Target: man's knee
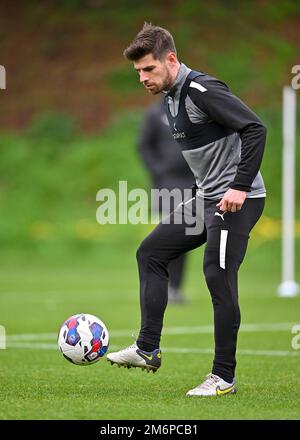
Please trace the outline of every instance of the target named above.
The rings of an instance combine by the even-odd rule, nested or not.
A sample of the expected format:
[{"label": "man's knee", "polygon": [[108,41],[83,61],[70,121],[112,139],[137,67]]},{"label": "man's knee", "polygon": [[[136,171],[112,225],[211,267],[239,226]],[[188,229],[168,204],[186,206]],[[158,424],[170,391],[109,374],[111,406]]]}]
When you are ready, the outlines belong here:
[{"label": "man's knee", "polygon": [[136,252],[136,257],[138,262],[141,262],[146,260],[150,257],[152,250],[151,242],[150,242],[147,238],[143,240],[139,246]]},{"label": "man's knee", "polygon": [[168,278],[169,274],[168,273],[168,262],[164,259],[162,257],[157,249],[151,245],[151,241],[145,239],[138,248],[136,253],[136,257],[138,262],[139,270],[143,272],[145,271],[149,271],[159,276],[159,277]]},{"label": "man's knee", "polygon": [[157,266],[161,266],[166,267],[166,262],[162,257],[158,246],[156,246],[154,241],[151,236],[147,236],[142,242],[138,248],[136,252],[136,256],[138,264],[140,268],[145,267],[157,268]]},{"label": "man's knee", "polygon": [[138,248],[136,252],[136,258],[138,262],[139,263],[145,259],[145,254],[142,244],[138,247]]}]

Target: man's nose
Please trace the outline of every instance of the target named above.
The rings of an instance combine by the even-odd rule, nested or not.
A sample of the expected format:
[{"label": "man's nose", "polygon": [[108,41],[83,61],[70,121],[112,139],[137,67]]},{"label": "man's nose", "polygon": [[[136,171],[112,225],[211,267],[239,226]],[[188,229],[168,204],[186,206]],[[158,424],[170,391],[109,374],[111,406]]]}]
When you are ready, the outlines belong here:
[{"label": "man's nose", "polygon": [[143,83],[148,80],[148,77],[146,73],[145,72],[141,72],[140,75],[140,82]]}]

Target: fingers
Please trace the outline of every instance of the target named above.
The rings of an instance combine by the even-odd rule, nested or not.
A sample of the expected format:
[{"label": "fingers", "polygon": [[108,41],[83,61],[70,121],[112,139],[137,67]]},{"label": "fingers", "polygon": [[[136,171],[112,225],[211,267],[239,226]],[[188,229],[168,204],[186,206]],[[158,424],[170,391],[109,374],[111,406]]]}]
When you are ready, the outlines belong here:
[{"label": "fingers", "polygon": [[226,199],[222,199],[220,203],[218,205],[220,210],[226,212],[224,211],[231,212],[236,212],[234,204],[229,202]]},{"label": "fingers", "polygon": [[223,198],[218,204],[215,205],[218,207],[220,211],[226,211],[226,202]]},{"label": "fingers", "polygon": [[222,199],[216,206],[222,211],[233,212],[233,213],[241,210],[242,205],[241,204],[231,203],[226,200],[224,200]]},{"label": "fingers", "polygon": [[241,205],[234,203],[228,203],[227,206],[227,210],[228,212],[232,212],[234,213],[240,210],[241,210]]},{"label": "fingers", "polygon": [[229,189],[224,195],[222,199],[215,205],[222,211],[233,212],[233,213],[241,210],[246,197],[246,193],[241,191]]},{"label": "fingers", "polygon": [[242,208],[242,204],[236,204],[234,203],[230,205],[230,209],[228,205],[228,209],[227,210],[231,212],[236,212],[241,210]]}]

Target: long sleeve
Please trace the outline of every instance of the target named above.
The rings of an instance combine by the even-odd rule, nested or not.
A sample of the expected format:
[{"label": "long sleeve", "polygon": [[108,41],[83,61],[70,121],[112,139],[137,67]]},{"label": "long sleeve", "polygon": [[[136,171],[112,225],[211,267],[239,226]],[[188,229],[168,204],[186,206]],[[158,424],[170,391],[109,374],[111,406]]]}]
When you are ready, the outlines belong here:
[{"label": "long sleeve", "polygon": [[235,189],[246,191],[250,191],[251,185],[259,170],[261,163],[264,151],[266,139],[266,129],[262,122],[255,113],[246,106],[239,98],[232,94],[225,83],[216,79],[199,77],[194,81],[202,86],[198,88],[189,87],[189,95],[194,104],[212,120],[234,131],[239,133],[241,140],[241,158],[234,180],[230,183],[229,187]]}]

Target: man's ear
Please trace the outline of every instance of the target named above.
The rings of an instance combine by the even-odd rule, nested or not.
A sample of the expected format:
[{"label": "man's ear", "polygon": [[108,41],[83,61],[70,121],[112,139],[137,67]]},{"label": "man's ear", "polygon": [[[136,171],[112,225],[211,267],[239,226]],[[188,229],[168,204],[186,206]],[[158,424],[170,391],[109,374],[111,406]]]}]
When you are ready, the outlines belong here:
[{"label": "man's ear", "polygon": [[171,65],[175,65],[177,62],[177,56],[175,52],[169,52],[166,57],[167,62],[171,64]]}]

